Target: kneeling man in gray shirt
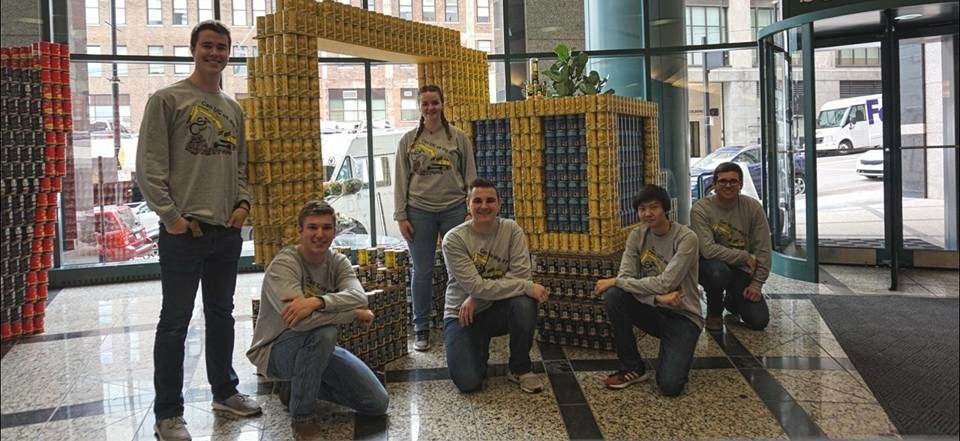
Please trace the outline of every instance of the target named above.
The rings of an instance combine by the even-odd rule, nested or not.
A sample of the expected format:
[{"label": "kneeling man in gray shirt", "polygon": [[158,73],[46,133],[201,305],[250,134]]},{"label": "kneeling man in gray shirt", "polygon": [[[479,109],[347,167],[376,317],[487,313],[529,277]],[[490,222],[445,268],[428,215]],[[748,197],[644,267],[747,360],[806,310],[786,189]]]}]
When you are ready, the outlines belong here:
[{"label": "kneeling man in gray shirt", "polygon": [[524,233],[515,221],[498,217],[501,202],[494,184],[484,179],[476,179],[471,183],[467,197],[467,204],[472,218],[448,232],[442,240],[442,249],[449,277],[446,293],[443,331],[445,352],[450,376],[460,391],[469,392],[481,389],[487,376],[487,365],[491,337],[509,335],[510,354],[508,379],[517,384],[525,393],[537,393],[543,391],[543,381],[533,372],[529,353],[532,346],[538,313],[538,304],[548,301],[548,292],[543,286],[532,281],[530,256]]}]

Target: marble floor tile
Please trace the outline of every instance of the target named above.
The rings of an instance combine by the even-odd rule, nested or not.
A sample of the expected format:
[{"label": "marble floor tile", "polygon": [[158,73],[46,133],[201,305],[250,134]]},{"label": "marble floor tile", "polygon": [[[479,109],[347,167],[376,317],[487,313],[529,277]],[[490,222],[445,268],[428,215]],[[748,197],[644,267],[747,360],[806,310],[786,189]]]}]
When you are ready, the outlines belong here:
[{"label": "marble floor tile", "polygon": [[752,330],[740,327],[733,327],[733,333],[740,342],[756,357],[774,357],[793,356],[816,357],[831,357],[830,353],[819,344],[817,340],[801,330],[792,332],[779,332],[774,328],[770,328],[760,331]]},{"label": "marble floor tile", "polygon": [[465,440],[486,439],[474,429],[478,420],[477,416],[467,412],[455,412],[448,415],[424,414],[412,414],[400,415],[389,413],[387,438],[392,441],[430,441]]},{"label": "marble floor tile", "polygon": [[392,416],[397,415],[442,414],[450,409],[471,409],[473,406],[468,394],[463,394],[458,391],[451,380],[434,380],[428,381],[393,383],[387,383],[386,387],[390,398],[388,414]]},{"label": "marble floor tile", "polygon": [[427,351],[421,352],[413,349],[413,337],[408,338],[408,352],[407,356],[401,357],[387,364],[386,369],[391,370],[422,369],[435,368],[446,368],[446,362],[441,333],[437,330],[431,333],[431,348]]},{"label": "marble floor tile", "polygon": [[845,370],[826,370],[816,371],[771,369],[770,372],[773,377],[782,384],[785,390],[798,401],[845,403],[856,403],[877,404],[876,399],[873,394],[859,379],[854,377]]},{"label": "marble floor tile", "polygon": [[747,401],[761,401],[743,377],[736,369],[695,369],[690,371],[688,383],[685,390],[680,396],[673,398],[663,397],[656,385],[655,371],[651,371],[651,376],[649,380],[618,391],[613,391],[605,388],[603,381],[610,372],[577,372],[576,376],[583,392],[591,406],[603,403],[640,402],[669,400],[679,406],[686,405],[704,400],[728,400],[732,402]]},{"label": "marble floor tile", "polygon": [[[187,428],[194,439],[201,439],[214,436],[218,439],[241,441],[260,440],[263,421],[261,416],[245,418],[222,412],[216,412],[212,410],[208,402],[203,404],[197,403],[187,403],[184,407],[184,418],[187,424]],[[137,440],[155,440],[153,429],[156,419],[151,410],[146,415],[142,425],[132,439]]]},{"label": "marble floor tile", "polygon": [[78,373],[87,372],[89,367],[98,356],[98,347],[102,337],[95,336],[72,339],[17,345],[2,359],[2,374],[0,378],[3,399],[0,405],[3,413],[15,412],[52,407],[56,407],[74,384]]},{"label": "marble floor tile", "polygon": [[881,406],[877,404],[820,402],[800,401],[800,405],[828,437],[832,439],[856,439],[899,438],[896,429]]},{"label": "marble floor tile", "polygon": [[22,441],[35,440],[39,441],[58,440],[86,440],[127,441],[131,440],[137,432],[148,411],[142,409],[122,413],[88,416],[66,419],[44,423],[7,428],[3,429],[3,439],[8,439]]},{"label": "marble floor tile", "polygon": [[617,359],[616,352],[613,351],[597,350],[571,346],[564,346],[563,350],[568,360],[594,360]]},{"label": "marble floor tile", "polygon": [[[317,418],[324,430],[315,439],[346,440],[353,439],[355,413],[349,409],[329,402],[319,401],[316,412]],[[258,398],[263,408],[263,415],[258,417],[262,430],[262,440],[266,441],[275,440],[290,440],[294,439],[289,413],[283,407],[275,396],[271,398],[262,396]]]},{"label": "marble floor tile", "polygon": [[62,406],[68,406],[94,402],[101,402],[105,412],[113,412],[127,410],[135,410],[151,408],[154,395],[152,382],[148,385],[144,383],[125,383],[116,378],[85,375],[79,375],[69,392],[65,394],[60,404]]}]

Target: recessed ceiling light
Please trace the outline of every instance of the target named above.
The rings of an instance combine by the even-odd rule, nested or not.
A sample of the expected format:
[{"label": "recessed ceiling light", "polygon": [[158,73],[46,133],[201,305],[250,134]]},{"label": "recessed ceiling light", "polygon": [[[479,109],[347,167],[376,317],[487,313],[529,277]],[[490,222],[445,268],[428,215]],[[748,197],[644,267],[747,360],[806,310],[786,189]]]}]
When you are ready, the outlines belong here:
[{"label": "recessed ceiling light", "polygon": [[897,15],[894,19],[898,21],[903,21],[915,19],[923,16],[921,15],[923,14],[916,13],[912,13],[910,14],[906,14],[898,16]]}]

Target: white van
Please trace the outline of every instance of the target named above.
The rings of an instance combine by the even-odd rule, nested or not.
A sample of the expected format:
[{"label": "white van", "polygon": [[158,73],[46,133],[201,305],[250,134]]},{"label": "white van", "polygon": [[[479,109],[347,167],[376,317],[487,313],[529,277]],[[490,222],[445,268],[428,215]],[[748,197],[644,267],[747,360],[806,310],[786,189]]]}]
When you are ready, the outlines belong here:
[{"label": "white van", "polygon": [[[326,171],[326,185],[334,192],[326,200],[335,208],[341,218],[348,217],[353,219],[363,226],[363,235],[370,232],[370,199],[368,183],[368,168],[367,135],[363,134],[350,134],[349,139],[340,137],[330,138],[325,137],[322,145]],[[395,238],[401,238],[398,225],[393,219],[394,207],[394,179],[396,150],[401,138],[410,129],[399,129],[381,130],[374,131],[373,145],[374,153],[375,203],[378,236],[389,236]]]},{"label": "white van", "polygon": [[863,149],[881,146],[883,136],[882,94],[855,97],[831,101],[822,105],[817,118],[816,139],[816,151],[825,151],[838,150],[844,153],[850,152],[854,149]]}]

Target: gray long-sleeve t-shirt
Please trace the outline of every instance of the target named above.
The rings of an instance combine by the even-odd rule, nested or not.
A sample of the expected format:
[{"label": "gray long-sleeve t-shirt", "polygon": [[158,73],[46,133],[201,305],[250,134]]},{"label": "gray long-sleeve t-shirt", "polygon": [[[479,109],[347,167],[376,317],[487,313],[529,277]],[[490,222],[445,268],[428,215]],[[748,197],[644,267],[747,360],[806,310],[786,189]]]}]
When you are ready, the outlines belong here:
[{"label": "gray long-sleeve t-shirt", "polygon": [[722,201],[715,194],[696,201],[691,210],[691,225],[698,237],[700,254],[703,258],[720,260],[750,273],[747,262],[751,254],[757,259],[757,265],[750,286],[759,290],[769,277],[771,262],[771,234],[766,216],[760,202],[742,194],[729,206],[724,206]]},{"label": "gray long-sleeve t-shirt", "polygon": [[432,212],[444,211],[464,202],[467,194],[467,187],[477,176],[476,166],[473,148],[464,132],[454,126],[450,126],[450,138],[442,128],[433,134],[424,129],[414,143],[417,130],[412,130],[404,135],[399,142],[396,159],[394,192],[395,206],[394,220],[407,220],[407,208],[411,207]]},{"label": "gray long-sleeve t-shirt", "polygon": [[482,234],[473,230],[472,221],[468,221],[450,230],[442,240],[442,249],[449,278],[445,295],[445,306],[444,319],[458,317],[460,307],[469,295],[478,301],[477,313],[489,308],[495,301],[532,293],[533,287],[531,261],[525,235],[519,225],[514,220],[498,218],[496,228],[488,234]]},{"label": "gray long-sleeve t-shirt", "polygon": [[322,263],[312,263],[305,260],[294,245],[282,249],[266,269],[263,280],[259,315],[250,348],[246,353],[249,360],[256,366],[259,373],[267,376],[271,349],[274,342],[286,328],[282,318],[282,311],[289,301],[302,297],[320,297],[324,302],[324,308],[313,312],[290,329],[304,331],[327,325],[347,324],[355,319],[354,309],[367,308],[367,299],[362,286],[346,256],[329,250]]},{"label": "gray long-sleeve t-shirt", "polygon": [[247,156],[244,134],[244,114],[238,103],[222,91],[215,93],[206,92],[196,86],[187,78],[155,92],[148,100],[141,123],[136,159],[137,183],[150,208],[157,213],[162,223],[170,225],[182,216],[190,217],[209,224],[224,226],[239,202],[252,200],[246,188],[247,184],[246,168]]},{"label": "gray long-sleeve t-shirt", "polygon": [[[615,285],[632,294],[639,301],[650,305],[668,309],[681,314],[702,328],[703,322],[700,306],[698,285],[698,243],[696,234],[686,226],[673,222],[669,231],[660,237],[644,225],[632,231],[628,236]],[[677,290],[681,291],[682,301],[678,306],[655,305],[655,296],[671,292]]]}]

